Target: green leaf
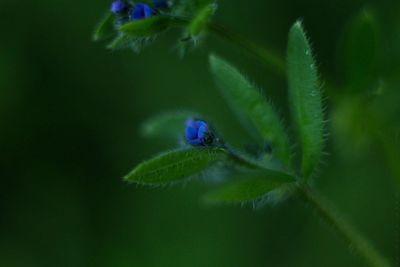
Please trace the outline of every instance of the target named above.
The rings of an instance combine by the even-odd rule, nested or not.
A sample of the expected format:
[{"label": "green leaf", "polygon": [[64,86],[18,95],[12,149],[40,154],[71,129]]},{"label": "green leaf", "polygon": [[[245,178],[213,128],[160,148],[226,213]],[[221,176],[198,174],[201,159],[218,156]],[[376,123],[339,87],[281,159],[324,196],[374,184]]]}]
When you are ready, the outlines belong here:
[{"label": "green leaf", "polygon": [[160,185],[169,183],[179,181],[197,174],[205,170],[213,164],[219,161],[223,161],[228,155],[224,149],[216,148],[193,149],[177,150],[170,152],[164,153],[148,161],[146,161],[140,164],[130,173],[123,179],[129,182],[133,182],[146,185]]},{"label": "green leaf", "polygon": [[258,200],[268,196],[274,197],[278,199],[283,197],[290,187],[288,186],[294,184],[289,181],[284,181],[272,176],[267,176],[261,172],[257,172],[252,174],[242,177],[224,185],[215,191],[210,193],[205,196],[205,201],[210,204],[217,203],[241,203]]},{"label": "green leaf", "polygon": [[197,36],[206,28],[209,21],[212,16],[215,12],[217,8],[216,4],[212,3],[205,6],[201,9],[191,22],[189,26],[189,31],[190,35],[194,37]]},{"label": "green leaf", "polygon": [[199,117],[197,113],[191,112],[167,112],[150,118],[144,122],[141,128],[141,131],[144,136],[153,138],[158,137],[165,139],[177,139],[177,137],[183,135],[185,128],[185,122],[190,118],[195,117]]},{"label": "green leaf", "polygon": [[94,41],[98,41],[111,36],[114,32],[115,34],[114,21],[114,16],[110,13],[108,13],[101,21],[95,30],[94,34],[93,35],[93,39]]},{"label": "green leaf", "polygon": [[269,160],[256,160],[244,154],[241,154],[230,150],[229,160],[238,166],[244,167],[252,171],[261,171],[264,176],[270,177],[274,177],[274,179],[278,179],[281,181],[288,182],[288,181],[292,182],[296,180],[295,176],[288,172],[284,169],[282,167],[278,162],[274,162]]},{"label": "green leaf", "polygon": [[107,48],[112,50],[123,49],[128,47],[133,44],[129,37],[121,33],[119,35],[112,40],[112,42],[107,45]]},{"label": "green leaf", "polygon": [[353,18],[346,31],[344,45],[344,64],[346,80],[346,84],[349,91],[358,92],[367,90],[377,86],[378,79],[377,68],[377,57],[379,46],[378,29],[376,20],[374,14],[371,10],[365,9],[354,18]]},{"label": "green leaf", "polygon": [[126,35],[130,37],[149,37],[159,33],[166,30],[170,26],[171,18],[164,16],[154,16],[149,18],[131,22],[125,24],[120,27],[119,30]]},{"label": "green leaf", "polygon": [[323,145],[323,112],[320,88],[317,76],[317,68],[313,58],[311,48],[302,27],[301,22],[297,21],[290,30],[289,37],[287,55],[287,70],[289,86],[289,103],[291,108],[294,126],[298,134],[298,139],[299,145],[302,151],[301,156],[301,172],[304,178],[309,177],[313,172],[321,157]]},{"label": "green leaf", "polygon": [[288,138],[281,121],[271,104],[264,99],[259,90],[252,84],[234,67],[225,61],[211,54],[210,59],[211,69],[214,75],[217,84],[220,89],[221,93],[225,96],[231,107],[236,113],[245,125],[253,125],[261,135],[263,139],[267,139],[272,145],[274,156],[290,166],[290,152]]},{"label": "green leaf", "polygon": [[173,15],[178,16],[187,17],[191,17],[195,16],[199,9],[200,9],[206,5],[216,1],[210,0],[180,0],[178,4],[174,6],[174,7],[171,11]]}]

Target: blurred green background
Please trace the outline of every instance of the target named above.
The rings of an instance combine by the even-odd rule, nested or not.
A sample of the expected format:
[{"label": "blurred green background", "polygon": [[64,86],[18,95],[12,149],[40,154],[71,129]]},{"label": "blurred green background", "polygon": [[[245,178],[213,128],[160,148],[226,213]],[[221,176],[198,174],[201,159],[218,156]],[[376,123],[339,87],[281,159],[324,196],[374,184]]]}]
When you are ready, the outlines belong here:
[{"label": "blurred green background", "polygon": [[[8,267],[85,266],[175,266],[364,266],[363,262],[309,209],[293,199],[280,205],[254,210],[250,207],[206,207],[198,199],[210,186],[200,181],[170,188],[144,188],[126,184],[121,179],[135,164],[168,147],[160,141],[143,139],[138,130],[143,119],[166,110],[187,109],[198,111],[213,119],[214,123],[234,145],[246,144],[245,135],[214,86],[207,64],[207,56],[210,51],[216,52],[235,64],[264,90],[265,95],[273,99],[282,114],[286,114],[286,82],[245,52],[210,34],[199,48],[180,60],[174,48],[180,31],[166,33],[139,55],[127,50],[113,52],[90,40],[94,26],[109,7],[110,1],[0,1],[0,27],[2,35],[0,46],[0,266]],[[400,39],[400,2],[384,0],[370,2],[353,0],[321,1],[312,0],[220,1],[215,20],[248,37],[273,48],[283,55],[286,47],[288,29],[297,18],[302,18],[314,48],[321,71],[321,81],[328,79],[339,85],[344,85],[345,71],[341,64],[340,47],[347,25],[366,5],[376,15],[379,32],[379,92],[370,103],[370,92],[355,93],[343,86],[326,96],[329,136],[328,152],[314,185],[394,263],[400,264],[400,226],[399,167]],[[384,137],[369,129],[371,119]]]}]

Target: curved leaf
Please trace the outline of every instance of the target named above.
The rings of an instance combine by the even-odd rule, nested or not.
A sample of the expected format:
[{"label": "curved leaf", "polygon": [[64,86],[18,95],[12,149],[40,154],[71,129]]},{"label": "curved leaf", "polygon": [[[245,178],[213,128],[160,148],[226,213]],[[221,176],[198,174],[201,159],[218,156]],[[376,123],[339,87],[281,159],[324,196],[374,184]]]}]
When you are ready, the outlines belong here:
[{"label": "curved leaf", "polygon": [[290,152],[288,138],[280,119],[271,104],[264,99],[257,88],[250,83],[237,69],[225,61],[211,54],[210,59],[211,69],[214,75],[217,84],[223,96],[225,96],[231,107],[236,113],[245,125],[251,124],[256,128],[263,138],[268,140],[272,144],[274,156],[289,165],[290,159]]},{"label": "curved leaf", "polygon": [[139,184],[152,185],[160,185],[183,180],[184,179],[204,171],[214,163],[220,161],[222,161],[228,156],[225,150],[218,148],[213,148],[211,149],[192,149],[178,150],[161,154],[150,160],[140,164],[130,173],[123,179],[129,182],[134,182]]},{"label": "curved leaf", "polygon": [[169,17],[161,16],[154,16],[152,17],[127,23],[122,25],[119,29],[121,32],[130,37],[149,37],[159,33],[167,29],[170,25],[171,20]]},{"label": "curved leaf", "polygon": [[131,45],[132,45],[130,38],[125,35],[121,33],[117,35],[107,46],[108,49],[115,50],[127,48]]},{"label": "curved leaf", "polygon": [[108,13],[101,21],[95,30],[94,34],[93,35],[93,39],[94,41],[98,41],[102,39],[106,38],[110,36],[114,33],[115,33],[114,22],[114,16],[110,13]]},{"label": "curved leaf", "polygon": [[173,15],[178,16],[189,17],[193,17],[199,9],[210,3],[215,2],[214,0],[179,0],[178,2],[171,11]]},{"label": "curved leaf", "polygon": [[312,174],[320,160],[323,144],[323,112],[320,86],[318,81],[316,65],[313,58],[311,49],[306,36],[302,28],[301,22],[297,21],[290,30],[289,37],[287,55],[287,68],[289,87],[289,103],[291,108],[294,125],[294,127],[298,134],[298,141],[302,151],[301,158],[301,172],[305,179]]},{"label": "curved leaf", "polygon": [[269,160],[256,160],[244,154],[238,153],[231,150],[229,154],[229,160],[238,166],[244,167],[252,171],[258,171],[262,172],[263,176],[270,177],[277,179],[282,182],[292,182],[296,180],[296,177],[282,168],[281,164],[278,164],[278,162],[273,162]]},{"label": "curved leaf", "polygon": [[189,26],[189,31],[192,37],[198,36],[206,27],[212,15],[215,13],[217,6],[214,2],[205,6],[201,9],[192,21]]},{"label": "curved leaf", "polygon": [[273,193],[280,197],[286,192],[289,186],[293,184],[288,181],[284,181],[279,178],[278,179],[272,176],[266,176],[264,173],[260,172],[250,176],[248,175],[224,185],[215,191],[210,193],[204,197],[207,203],[240,203],[259,200]]}]

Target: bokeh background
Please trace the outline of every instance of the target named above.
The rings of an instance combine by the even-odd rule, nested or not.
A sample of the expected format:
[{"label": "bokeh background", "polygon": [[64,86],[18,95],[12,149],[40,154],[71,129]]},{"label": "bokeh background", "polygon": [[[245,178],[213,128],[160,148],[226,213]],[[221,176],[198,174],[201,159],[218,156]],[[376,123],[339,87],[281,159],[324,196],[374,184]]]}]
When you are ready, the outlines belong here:
[{"label": "bokeh background", "polygon": [[[178,57],[175,47],[180,34],[178,30],[169,32],[138,54],[128,50],[113,52],[90,40],[94,27],[110,5],[110,1],[0,1],[0,159],[0,267],[101,266],[125,267],[138,266],[230,266],[364,266],[363,262],[307,207],[292,199],[282,204],[255,209],[235,206],[209,207],[198,201],[209,186],[201,181],[170,188],[143,188],[124,183],[121,178],[139,162],[170,146],[159,140],[144,139],[139,132],[140,124],[148,117],[166,110],[190,109],[206,114],[233,145],[246,144],[246,136],[215,88],[207,64],[208,52],[215,52],[237,65],[273,99],[283,115],[287,115],[286,96],[286,82],[244,51],[212,35],[207,36],[202,45],[182,59]],[[330,1],[312,0],[247,1],[231,0],[220,2],[215,20],[256,41],[267,45],[283,55],[286,47],[288,29],[297,18],[302,18],[314,48],[321,71],[321,80],[329,79],[339,85],[344,84],[345,70],[341,63],[340,45],[349,22],[365,7],[374,12],[378,22],[381,47],[379,53],[380,83],[378,101],[366,102],[359,96],[371,95],[371,91],[355,93],[343,86],[326,96],[329,136],[328,152],[314,185],[394,263],[400,266],[400,251],[399,142],[399,111],[400,5],[398,1],[383,0],[377,1],[345,0]],[[372,133],[371,124],[376,125],[385,136],[381,138]]]}]

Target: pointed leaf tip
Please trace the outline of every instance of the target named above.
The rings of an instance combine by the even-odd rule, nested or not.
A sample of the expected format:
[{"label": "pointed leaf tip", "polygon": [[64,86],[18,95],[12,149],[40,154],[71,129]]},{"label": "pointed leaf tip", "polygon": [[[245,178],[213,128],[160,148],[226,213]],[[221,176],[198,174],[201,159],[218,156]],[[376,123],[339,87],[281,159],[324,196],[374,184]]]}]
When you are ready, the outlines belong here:
[{"label": "pointed leaf tip", "polygon": [[201,9],[200,10],[191,22],[189,26],[189,33],[194,37],[200,35],[207,26],[207,25],[211,19],[217,8],[217,7],[216,3],[212,3],[206,5]]},{"label": "pointed leaf tip", "polygon": [[149,37],[164,31],[168,29],[170,25],[171,19],[165,16],[156,16],[148,18],[135,21],[129,22],[121,26],[119,30],[126,35],[132,37]]},{"label": "pointed leaf tip", "polygon": [[94,32],[92,37],[93,41],[99,41],[108,37],[110,37],[114,32],[115,34],[114,22],[114,18],[112,14],[110,13],[108,13],[100,22]]},{"label": "pointed leaf tip", "polygon": [[301,151],[301,172],[305,179],[312,174],[320,160],[323,146],[323,116],[322,99],[318,77],[316,64],[313,58],[312,51],[309,43],[300,21],[297,21],[290,30],[287,52],[287,71],[289,86],[289,102],[291,110],[294,130],[296,130]]},{"label": "pointed leaf tip", "polygon": [[161,185],[170,183],[180,181],[199,173],[205,170],[213,164],[226,158],[227,154],[225,150],[218,148],[211,148],[197,149],[191,148],[193,149],[182,149],[164,153],[140,164],[130,173],[124,177],[125,181],[139,184],[150,185]]}]

